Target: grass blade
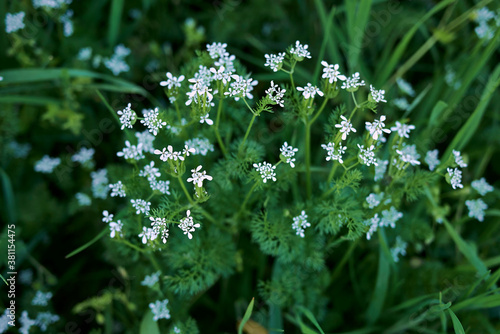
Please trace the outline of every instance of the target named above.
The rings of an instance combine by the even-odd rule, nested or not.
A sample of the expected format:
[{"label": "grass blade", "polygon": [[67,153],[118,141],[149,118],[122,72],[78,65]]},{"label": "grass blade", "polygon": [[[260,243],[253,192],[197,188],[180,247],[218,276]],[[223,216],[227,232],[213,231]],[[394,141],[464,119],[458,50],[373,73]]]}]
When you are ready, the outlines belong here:
[{"label": "grass blade", "polygon": [[253,297],[247,308],[243,318],[241,322],[240,323],[238,330],[238,334],[242,334],[243,332],[243,328],[250,318],[253,310],[254,304],[254,299]]},{"label": "grass blade", "polygon": [[9,177],[4,170],[0,167],[0,175],[2,183],[2,190],[4,198],[5,204],[5,209],[7,216],[8,224],[15,224],[17,221],[17,215],[16,210],[15,199],[13,190],[11,182]]},{"label": "grass blade", "polygon": [[327,44],[330,38],[330,33],[331,27],[335,13],[336,7],[332,7],[329,14],[327,20],[326,25],[327,26],[323,25],[323,39],[317,61],[314,73],[314,81],[315,85],[318,79],[321,66],[321,62],[324,58],[324,56],[326,49]]},{"label": "grass blade", "polygon": [[124,0],[112,0],[110,15],[109,19],[108,36],[108,42],[110,46],[114,46],[117,43],[118,35],[120,28],[121,18],[124,4]]},{"label": "grass blade", "polygon": [[148,308],[148,310],[144,315],[141,322],[140,326],[140,330],[139,333],[142,334],[160,334],[160,332],[159,327],[157,322],[153,320],[153,313]]},{"label": "grass blade", "polygon": [[[390,274],[390,267],[389,262],[386,255],[381,243],[379,251],[379,262],[376,283],[374,288],[374,292],[369,307],[368,306],[366,317],[369,324],[375,323],[378,319],[381,313],[385,300],[387,292]],[[383,238],[379,232],[379,239]]]},{"label": "grass blade", "polygon": [[321,334],[324,334],[324,332],[322,329],[314,316],[311,311],[306,308],[302,306],[298,306],[297,309],[298,310],[309,319],[309,320],[318,330]]},{"label": "grass blade", "polygon": [[70,253],[65,257],[66,259],[71,257],[79,253],[87,248],[96,242],[101,238],[108,232],[108,228],[107,227],[101,231],[98,235],[91,240],[75,250]]}]

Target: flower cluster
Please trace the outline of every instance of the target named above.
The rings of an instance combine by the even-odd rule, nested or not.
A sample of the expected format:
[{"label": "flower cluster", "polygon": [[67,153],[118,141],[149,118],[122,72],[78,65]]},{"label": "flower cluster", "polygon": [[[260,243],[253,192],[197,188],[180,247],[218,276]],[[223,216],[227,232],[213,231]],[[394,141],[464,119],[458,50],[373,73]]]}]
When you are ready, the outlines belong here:
[{"label": "flower cluster", "polygon": [[297,151],[298,153],[298,148],[295,148],[291,146],[286,142],[284,142],[284,143],[280,149],[281,154],[284,158],[284,161],[289,164],[292,168],[296,167],[294,163],[296,159],[294,157],[296,153]]},{"label": "flower cluster", "polygon": [[125,109],[117,111],[117,113],[120,117],[119,119],[121,123],[121,129],[122,131],[125,127],[128,128],[132,128],[137,118],[136,112],[131,109],[131,104],[129,103]]},{"label": "flower cluster", "polygon": [[5,22],[6,32],[9,33],[15,32],[25,27],[25,23],[23,21],[25,16],[25,12],[20,11],[22,12],[14,13],[7,13],[6,17],[5,18]]},{"label": "flower cluster", "polygon": [[118,236],[123,237],[122,228],[123,228],[123,224],[120,219],[115,222],[113,219],[114,215],[109,213],[106,209],[103,212],[103,216],[102,221],[109,224],[110,234],[110,238],[114,238]]},{"label": "flower cluster", "polygon": [[59,158],[52,158],[47,155],[46,155],[42,157],[42,159],[36,162],[34,167],[35,171],[43,173],[52,173],[55,168],[61,163],[61,159]]},{"label": "flower cluster", "polygon": [[342,156],[345,152],[346,150],[346,146],[342,146],[340,142],[337,146],[337,148],[335,148],[335,143],[330,142],[327,144],[322,144],[321,147],[327,151],[327,155],[326,160],[327,161],[333,160],[332,161],[336,160],[343,164],[343,161]]},{"label": "flower cluster", "polygon": [[91,189],[94,198],[106,199],[108,194],[109,188],[109,181],[107,171],[106,169],[99,169],[99,170],[92,172],[91,171],[92,185]]},{"label": "flower cluster", "polygon": [[150,303],[149,306],[153,314],[153,319],[154,321],[158,321],[160,319],[170,319],[170,311],[168,310],[167,305],[169,303],[169,299],[164,299],[166,300],[160,301],[158,300],[153,303]]},{"label": "flower cluster", "polygon": [[286,91],[285,89],[282,89],[276,85],[275,85],[273,81],[271,81],[271,86],[265,92],[271,101],[275,104],[279,105],[280,107],[284,107],[284,102],[283,98]]},{"label": "flower cluster", "polygon": [[147,110],[143,110],[143,113],[144,117],[140,122],[146,126],[151,134],[152,132],[155,137],[157,135],[159,130],[165,126],[167,125],[167,123],[159,118],[159,113],[158,108]]},{"label": "flower cluster", "polygon": [[264,163],[254,163],[253,166],[260,174],[262,178],[265,184],[268,180],[272,180],[274,183],[276,180],[276,174],[275,172],[276,166],[266,162],[262,162]]},{"label": "flower cluster", "polygon": [[308,217],[304,210],[302,210],[300,215],[293,218],[292,228],[295,230],[296,234],[302,238],[306,237],[304,233],[306,228],[311,226],[311,224],[307,221]]},{"label": "flower cluster", "polygon": [[194,224],[193,218],[190,214],[190,210],[187,210],[186,215],[186,217],[182,218],[178,227],[182,230],[184,234],[188,236],[189,239],[192,239],[193,237],[191,233],[196,231],[196,228],[200,228],[200,224],[198,223]]},{"label": "flower cluster", "polygon": [[277,55],[273,54],[265,54],[266,61],[265,66],[269,66],[274,72],[276,72],[281,69],[281,67],[285,57],[285,53],[278,53]]}]

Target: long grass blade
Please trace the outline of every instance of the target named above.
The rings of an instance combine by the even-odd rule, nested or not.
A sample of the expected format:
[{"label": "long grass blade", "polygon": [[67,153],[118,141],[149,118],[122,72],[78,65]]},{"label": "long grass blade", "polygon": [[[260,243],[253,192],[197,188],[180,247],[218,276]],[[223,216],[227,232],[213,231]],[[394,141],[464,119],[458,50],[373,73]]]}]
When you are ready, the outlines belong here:
[{"label": "long grass blade", "polygon": [[92,245],[93,244],[103,237],[109,231],[108,228],[105,228],[95,237],[91,240],[78,248],[71,252],[65,257],[66,259],[71,257],[81,252]]}]

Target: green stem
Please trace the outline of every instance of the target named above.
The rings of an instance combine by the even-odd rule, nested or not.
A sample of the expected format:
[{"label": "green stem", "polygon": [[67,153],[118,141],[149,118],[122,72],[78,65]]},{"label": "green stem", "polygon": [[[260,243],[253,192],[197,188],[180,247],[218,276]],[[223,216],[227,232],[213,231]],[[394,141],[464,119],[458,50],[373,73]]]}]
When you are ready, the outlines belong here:
[{"label": "green stem", "polygon": [[306,126],[305,142],[306,152],[306,187],[307,199],[310,199],[312,194],[311,172],[310,170],[311,158],[310,146],[311,136],[311,123],[307,121]]},{"label": "green stem", "polygon": [[133,244],[127,240],[125,239],[117,239],[118,241],[123,243],[128,246],[140,252],[145,252],[145,250]]},{"label": "green stem", "polygon": [[255,114],[254,113],[250,123],[248,127],[245,135],[242,142],[241,143],[239,149],[241,151],[248,137],[253,124],[257,115]]},{"label": "green stem", "polygon": [[185,194],[187,198],[190,203],[190,204],[194,206],[195,204],[184,183],[180,176],[177,177],[181,186],[181,187]]},{"label": "green stem", "polygon": [[321,113],[324,109],[329,99],[330,98],[325,98],[320,108],[316,114],[310,121],[310,125],[312,125],[318,117],[319,117]]},{"label": "green stem", "polygon": [[254,184],[247,194],[242,205],[240,209],[240,213],[243,212],[249,199],[250,199],[251,195],[255,189],[258,185],[258,182],[255,182]]},{"label": "green stem", "polygon": [[222,151],[225,157],[227,156],[227,151],[225,146],[220,136],[219,129],[220,118],[222,112],[223,98],[219,99],[219,103],[218,107],[216,120],[215,125],[215,134]]},{"label": "green stem", "polygon": [[174,103],[178,119],[179,123],[180,126],[182,123],[182,119],[180,111],[178,105],[177,101],[174,101]]}]

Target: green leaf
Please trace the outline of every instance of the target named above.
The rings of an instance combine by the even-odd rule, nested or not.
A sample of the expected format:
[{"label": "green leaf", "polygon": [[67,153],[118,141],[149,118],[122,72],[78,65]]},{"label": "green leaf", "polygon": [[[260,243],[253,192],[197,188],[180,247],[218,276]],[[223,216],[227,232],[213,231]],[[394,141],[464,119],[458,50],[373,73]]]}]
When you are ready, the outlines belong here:
[{"label": "green leaf", "polygon": [[0,168],[0,176],[2,184],[2,190],[5,203],[5,209],[7,216],[7,222],[10,224],[15,224],[17,221],[17,217],[15,201],[14,193],[12,187],[9,177],[4,170]]},{"label": "green leaf", "polygon": [[108,228],[107,227],[101,231],[98,235],[91,240],[75,250],[70,253],[65,257],[66,259],[71,257],[79,253],[87,248],[96,242],[101,238],[108,232]]},{"label": "green leaf", "polygon": [[108,37],[108,42],[110,46],[114,46],[116,44],[120,27],[122,12],[123,12],[124,0],[112,0],[111,9],[109,18]]},{"label": "green leaf", "polygon": [[454,329],[456,334],[465,334],[464,328],[463,327],[460,321],[453,311],[450,309],[448,309],[449,314],[453,324]]},{"label": "green leaf", "polygon": [[346,0],[345,3],[347,18],[347,30],[350,41],[346,56],[347,56],[349,67],[353,72],[358,67],[358,63],[362,48],[362,43],[364,36],[365,29],[370,17],[369,16],[372,4],[372,0],[362,0],[356,1],[350,0]]},{"label": "green leaf", "polygon": [[448,106],[446,103],[440,100],[439,100],[434,107],[431,113],[430,120],[429,118],[428,128],[432,127],[437,125],[437,121],[440,117],[443,112],[445,111]]},{"label": "green leaf", "polygon": [[158,326],[157,322],[153,320],[153,315],[152,311],[148,309],[148,310],[144,315],[141,322],[140,327],[140,334],[160,334],[159,326]]},{"label": "green leaf", "polygon": [[321,334],[324,334],[324,332],[322,329],[314,316],[311,311],[306,308],[302,306],[298,306],[297,309],[299,311],[308,318],[311,323],[316,327]]},{"label": "green leaf", "polygon": [[[378,319],[381,313],[385,300],[388,288],[389,279],[390,275],[390,268],[388,260],[381,242],[379,250],[379,261],[377,277],[373,295],[369,306],[367,310],[366,316],[369,324],[375,323]],[[379,241],[382,237],[379,232]]]},{"label": "green leaf", "polygon": [[247,323],[251,316],[254,305],[254,299],[253,297],[247,308],[243,318],[241,322],[240,323],[238,330],[238,334],[242,334],[243,332],[244,325]]}]

